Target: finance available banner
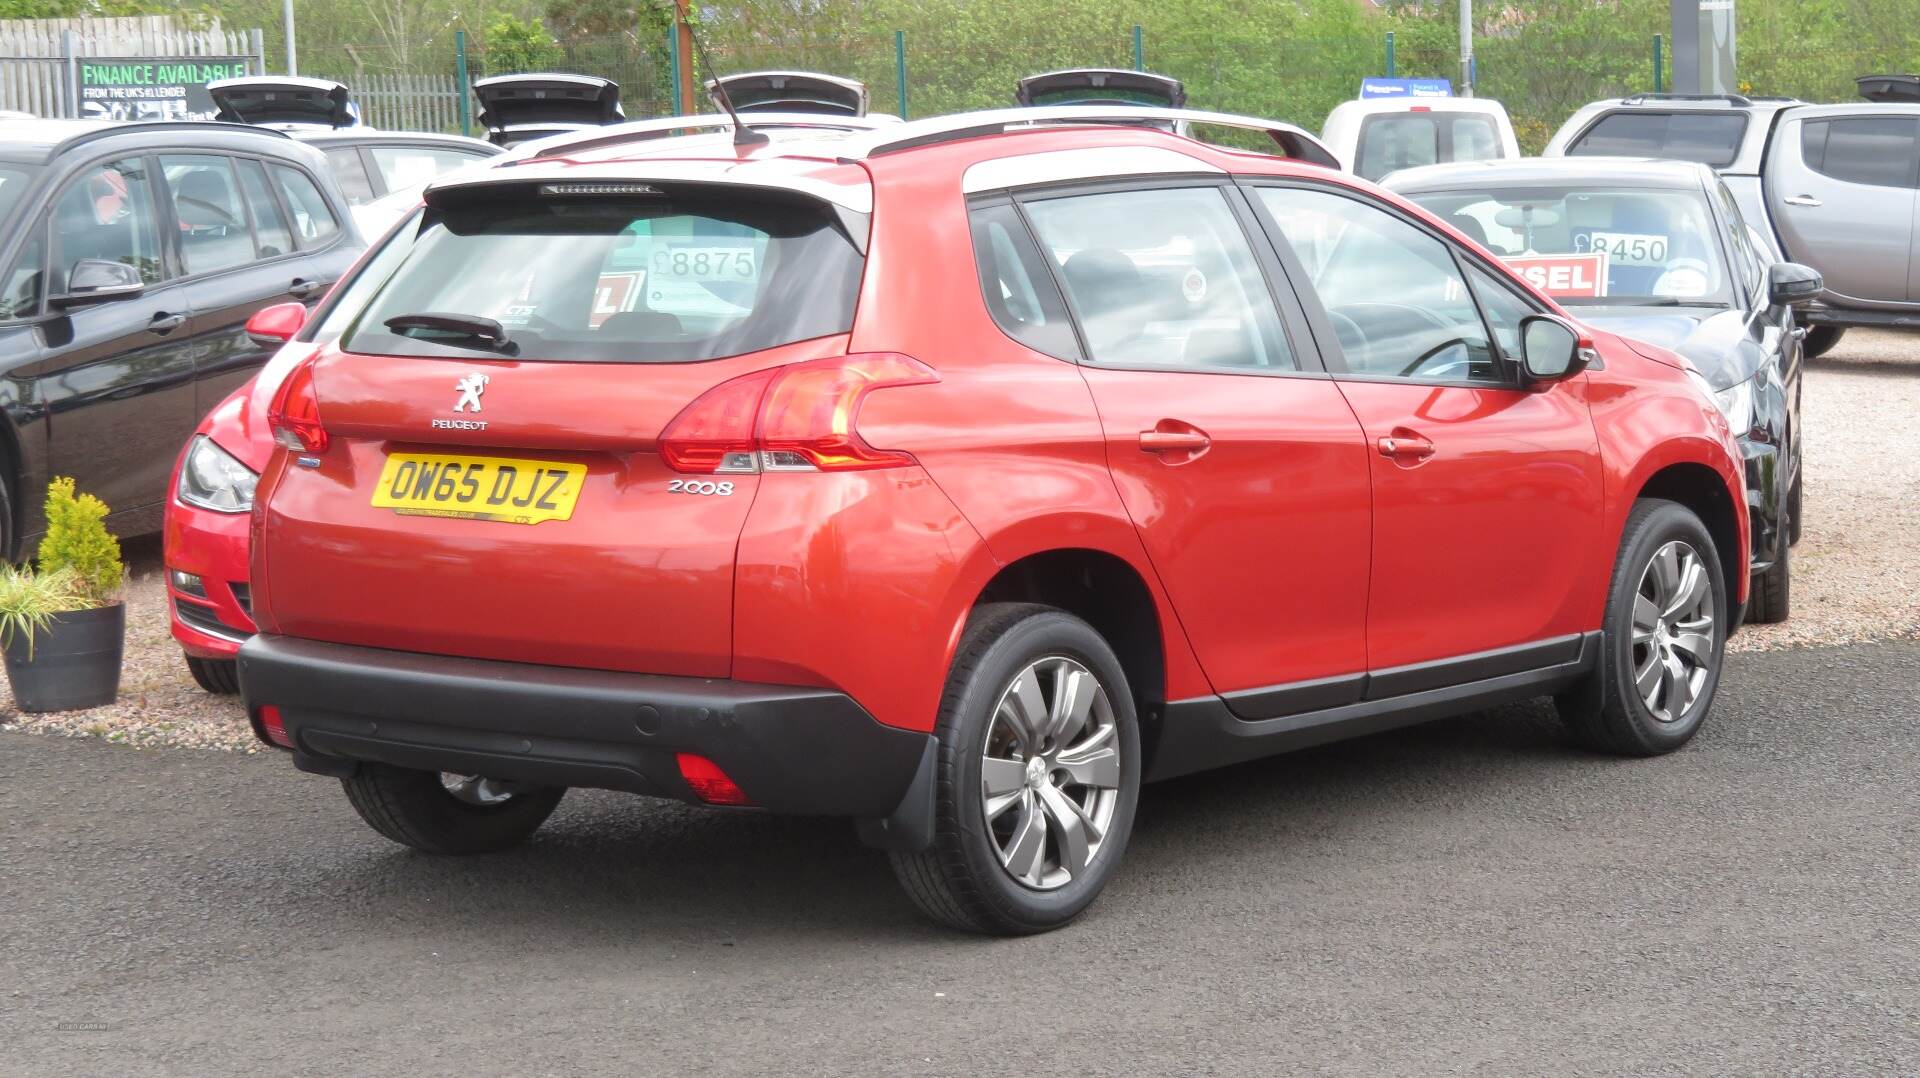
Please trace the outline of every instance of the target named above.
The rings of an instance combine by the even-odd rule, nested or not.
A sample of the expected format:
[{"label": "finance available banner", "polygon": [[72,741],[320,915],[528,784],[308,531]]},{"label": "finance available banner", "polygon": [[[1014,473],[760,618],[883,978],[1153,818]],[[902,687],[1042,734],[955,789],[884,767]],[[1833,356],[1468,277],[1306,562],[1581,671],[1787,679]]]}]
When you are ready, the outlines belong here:
[{"label": "finance available banner", "polygon": [[76,89],[82,117],[119,120],[213,120],[217,108],[206,88],[210,82],[249,75],[248,59],[235,57],[130,58],[126,57],[80,57],[76,62]]}]

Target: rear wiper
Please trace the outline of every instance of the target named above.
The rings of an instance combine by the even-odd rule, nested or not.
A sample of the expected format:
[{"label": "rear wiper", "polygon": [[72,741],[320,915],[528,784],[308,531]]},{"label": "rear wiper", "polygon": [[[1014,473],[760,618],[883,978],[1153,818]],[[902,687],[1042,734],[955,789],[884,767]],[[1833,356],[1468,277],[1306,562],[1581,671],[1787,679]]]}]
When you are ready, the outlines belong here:
[{"label": "rear wiper", "polygon": [[443,332],[476,342],[484,349],[510,354],[517,351],[504,326],[498,321],[480,316],[452,313],[422,312],[401,315],[386,319],[383,325],[397,333],[417,329]]}]

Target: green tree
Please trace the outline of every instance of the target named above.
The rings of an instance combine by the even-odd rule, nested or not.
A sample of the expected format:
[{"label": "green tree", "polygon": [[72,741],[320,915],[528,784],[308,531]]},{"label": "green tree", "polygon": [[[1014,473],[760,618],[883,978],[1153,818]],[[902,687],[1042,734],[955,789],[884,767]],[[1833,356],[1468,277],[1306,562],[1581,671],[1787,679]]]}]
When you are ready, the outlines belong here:
[{"label": "green tree", "polygon": [[488,72],[496,74],[545,70],[559,63],[563,54],[557,42],[538,17],[522,20],[502,11],[488,24],[483,41]]}]

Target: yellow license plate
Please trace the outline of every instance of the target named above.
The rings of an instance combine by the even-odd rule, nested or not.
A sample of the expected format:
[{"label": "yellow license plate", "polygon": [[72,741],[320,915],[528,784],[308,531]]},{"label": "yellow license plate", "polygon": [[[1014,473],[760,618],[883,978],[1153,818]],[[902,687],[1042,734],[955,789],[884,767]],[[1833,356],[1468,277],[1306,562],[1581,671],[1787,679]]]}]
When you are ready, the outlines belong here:
[{"label": "yellow license plate", "polygon": [[588,471],[585,464],[451,454],[396,453],[388,456],[370,504],[404,514],[498,521],[528,525],[571,517]]}]

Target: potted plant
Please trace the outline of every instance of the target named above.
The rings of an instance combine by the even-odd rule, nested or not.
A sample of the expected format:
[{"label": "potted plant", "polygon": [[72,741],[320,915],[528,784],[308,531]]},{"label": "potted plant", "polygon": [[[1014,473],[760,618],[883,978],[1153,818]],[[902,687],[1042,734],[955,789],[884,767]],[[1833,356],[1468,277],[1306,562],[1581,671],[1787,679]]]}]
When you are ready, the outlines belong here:
[{"label": "potted plant", "polygon": [[24,712],[60,711],[103,706],[115,700],[121,673],[125,631],[125,606],[120,593],[124,575],[119,542],[104,526],[108,507],[95,496],[76,493],[73,479],[61,476],[49,484],[46,502],[46,532],[39,547],[37,568],[11,567],[0,573],[0,644],[15,703]]}]

